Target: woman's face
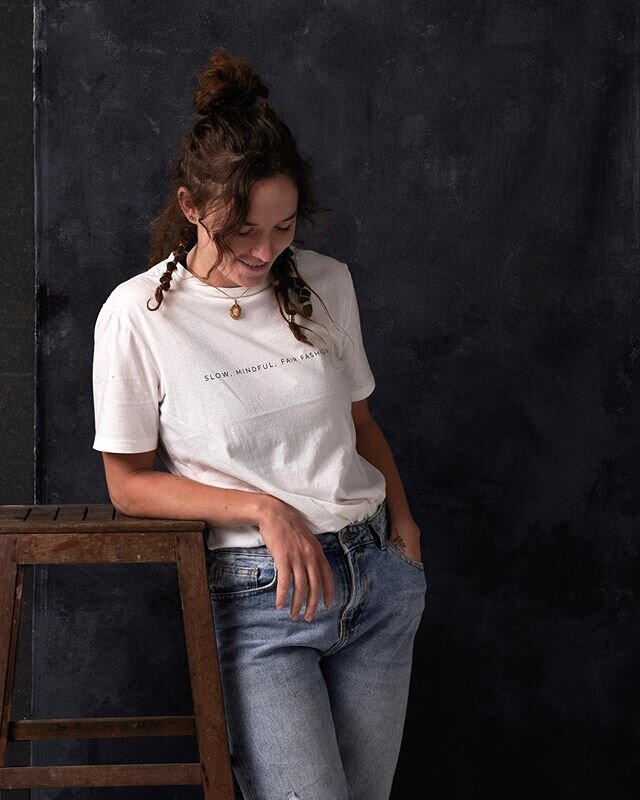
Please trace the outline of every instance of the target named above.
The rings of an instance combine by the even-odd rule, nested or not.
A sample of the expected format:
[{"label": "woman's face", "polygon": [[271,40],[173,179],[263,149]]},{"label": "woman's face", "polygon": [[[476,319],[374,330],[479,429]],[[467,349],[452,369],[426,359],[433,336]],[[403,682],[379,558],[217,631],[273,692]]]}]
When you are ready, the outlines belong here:
[{"label": "woman's face", "polygon": [[[211,273],[209,280],[211,284],[221,286],[245,286],[250,287],[260,284],[266,277],[274,261],[293,241],[295,233],[298,193],[295,183],[285,174],[257,181],[252,187],[249,194],[249,209],[246,221],[241,230],[227,241],[235,256],[226,255],[218,268]],[[202,227],[198,224],[198,250],[209,257],[209,264],[214,262],[217,256],[217,247]],[[209,231],[215,225],[215,215],[210,215],[202,220]],[[204,270],[200,266],[197,272],[206,274],[208,267]]]}]

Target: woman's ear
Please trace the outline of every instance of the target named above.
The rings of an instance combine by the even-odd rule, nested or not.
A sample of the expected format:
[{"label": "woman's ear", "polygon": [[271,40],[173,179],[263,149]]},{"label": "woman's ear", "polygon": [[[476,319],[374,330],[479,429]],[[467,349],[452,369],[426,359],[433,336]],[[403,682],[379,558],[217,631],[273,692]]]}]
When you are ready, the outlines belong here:
[{"label": "woman's ear", "polygon": [[177,193],[178,197],[178,201],[183,212],[188,220],[196,225],[199,216],[198,211],[192,203],[191,196],[188,189],[184,186],[180,186]]}]

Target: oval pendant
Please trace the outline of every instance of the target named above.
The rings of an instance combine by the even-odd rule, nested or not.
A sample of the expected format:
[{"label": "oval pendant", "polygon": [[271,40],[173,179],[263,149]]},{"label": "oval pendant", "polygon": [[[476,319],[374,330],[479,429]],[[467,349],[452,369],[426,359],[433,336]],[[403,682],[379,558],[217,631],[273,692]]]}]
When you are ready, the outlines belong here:
[{"label": "oval pendant", "polygon": [[233,319],[239,319],[241,316],[242,312],[241,308],[237,302],[236,303],[235,301],[230,310],[230,314]]}]

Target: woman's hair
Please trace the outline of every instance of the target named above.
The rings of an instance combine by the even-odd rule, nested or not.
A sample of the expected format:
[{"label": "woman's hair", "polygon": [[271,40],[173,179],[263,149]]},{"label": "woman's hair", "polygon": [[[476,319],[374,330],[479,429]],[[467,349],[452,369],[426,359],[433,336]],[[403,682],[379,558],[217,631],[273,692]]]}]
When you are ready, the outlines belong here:
[{"label": "woman's hair", "polygon": [[[215,230],[207,230],[218,251],[218,256],[209,273],[221,263],[225,254],[232,254],[227,240],[243,226],[249,211],[249,192],[256,181],[281,175],[290,177],[298,189],[297,216],[308,221],[316,211],[327,211],[318,205],[313,189],[310,164],[299,156],[292,133],[267,101],[268,89],[245,60],[231,57],[224,49],[216,49],[211,53],[207,67],[199,74],[199,84],[192,98],[198,115],[181,141],[179,158],[171,164],[171,186],[164,209],[151,223],[153,242],[149,260],[151,266],[164,259],[168,250],[175,253],[175,259],[169,262],[155,292],[156,306],[148,310],[157,310],[163,302],[163,294],[170,289],[172,273],[176,268],[176,261],[197,242],[196,226],[186,219],[178,199],[178,190],[181,185],[188,189],[192,202],[200,214],[199,225],[208,213],[215,211],[220,221]],[[274,292],[282,315],[297,340],[312,344],[302,331],[310,329],[293,322],[295,312],[309,318],[312,312],[310,295],[313,291],[299,274],[291,248],[285,248],[272,265]]]}]

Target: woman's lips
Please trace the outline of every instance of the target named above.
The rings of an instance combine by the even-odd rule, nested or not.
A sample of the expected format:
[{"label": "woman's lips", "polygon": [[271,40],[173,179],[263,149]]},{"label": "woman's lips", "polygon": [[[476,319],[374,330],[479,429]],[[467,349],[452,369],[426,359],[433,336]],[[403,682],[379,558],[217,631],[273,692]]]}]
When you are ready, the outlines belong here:
[{"label": "woman's lips", "polygon": [[245,266],[251,269],[256,270],[260,270],[269,265],[269,262],[267,262],[259,264],[251,264],[247,262],[242,259],[238,258],[239,261]]}]

